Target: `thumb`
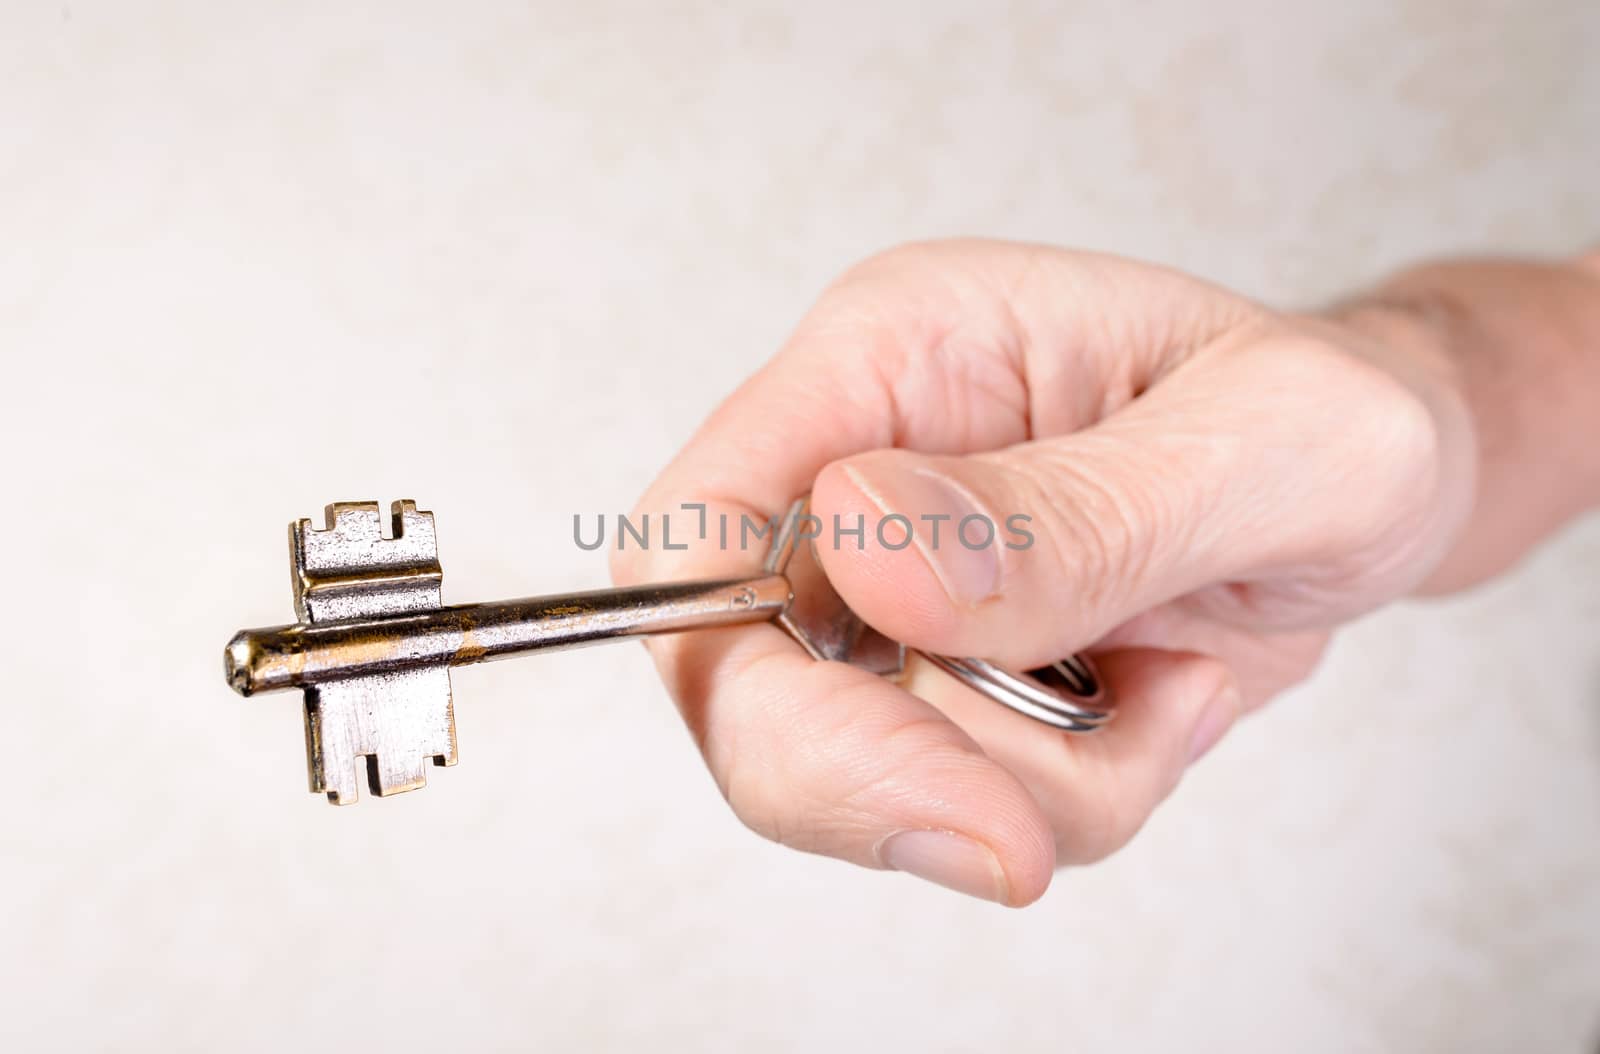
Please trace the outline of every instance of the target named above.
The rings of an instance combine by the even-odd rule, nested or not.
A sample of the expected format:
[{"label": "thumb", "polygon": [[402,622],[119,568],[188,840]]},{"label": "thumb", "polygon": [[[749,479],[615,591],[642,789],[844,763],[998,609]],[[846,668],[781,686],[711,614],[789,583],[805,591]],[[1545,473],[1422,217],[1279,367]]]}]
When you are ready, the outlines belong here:
[{"label": "thumb", "polygon": [[[1024,667],[1038,665],[1080,649],[1144,610],[1228,576],[1270,555],[1261,519],[1258,474],[1237,463],[1237,442],[1160,421],[1110,420],[1086,431],[971,456],[948,457],[885,449],[831,464],[817,479],[812,508],[823,524],[816,546],[830,580],[848,604],[870,624],[896,639],[936,653],[976,655]],[[1248,553],[1239,554],[1238,538],[1249,538]]]}]

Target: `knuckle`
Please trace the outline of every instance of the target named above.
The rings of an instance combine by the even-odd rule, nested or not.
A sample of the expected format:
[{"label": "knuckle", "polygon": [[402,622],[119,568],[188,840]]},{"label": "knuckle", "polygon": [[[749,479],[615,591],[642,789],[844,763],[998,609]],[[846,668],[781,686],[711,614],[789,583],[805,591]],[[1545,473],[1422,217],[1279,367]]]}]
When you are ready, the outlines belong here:
[{"label": "knuckle", "polygon": [[1362,481],[1356,490],[1365,499],[1348,503],[1341,532],[1343,545],[1356,553],[1385,542],[1394,532],[1422,519],[1433,506],[1443,479],[1440,462],[1442,442],[1438,420],[1421,395],[1398,377],[1378,365],[1347,354],[1346,402],[1359,416],[1359,425],[1351,429],[1348,415],[1342,415],[1338,456],[1349,479]]},{"label": "knuckle", "polygon": [[[882,693],[845,687],[835,692],[830,707],[809,707],[793,722],[781,719],[765,727],[758,743],[745,742],[741,751],[724,742],[713,767],[722,774],[718,784],[734,813],[746,827],[767,839],[790,848],[854,858],[884,824],[884,815],[919,797],[928,760],[945,753],[965,735],[941,717],[907,721],[892,707],[877,701]],[[822,719],[824,711],[836,717]]]},{"label": "knuckle", "polygon": [[1252,667],[1252,674],[1247,683],[1241,683],[1242,709],[1246,712],[1256,709],[1275,696],[1307,680],[1317,667],[1328,644],[1329,636],[1320,630],[1295,634],[1282,634],[1275,639],[1271,648],[1262,648],[1259,659]]},{"label": "knuckle", "polygon": [[825,801],[815,801],[817,808],[828,816],[832,825],[860,829],[882,826],[878,819],[887,812],[919,799],[927,789],[929,766],[939,764],[948,741],[941,729],[955,729],[943,717],[931,717],[901,724],[853,752],[860,760],[836,775],[835,785]]},{"label": "knuckle", "polygon": [[1441,418],[1424,393],[1426,385],[1409,379],[1405,371],[1386,365],[1378,354],[1316,334],[1284,329],[1250,345],[1230,350],[1241,370],[1237,375],[1262,405],[1274,407],[1265,429],[1278,436],[1278,445],[1314,460],[1317,477],[1341,488],[1354,499],[1338,504],[1329,520],[1318,524],[1320,537],[1349,548],[1359,548],[1385,535],[1399,522],[1431,506],[1444,477],[1441,465],[1444,443]]},{"label": "knuckle", "polygon": [[918,269],[963,249],[966,243],[957,240],[935,239],[908,240],[870,254],[847,269],[835,284],[841,286],[862,280],[870,281],[888,275],[897,275],[909,269]]},{"label": "knuckle", "polygon": [[1130,795],[1125,775],[1103,761],[1082,768],[1077,775],[1069,813],[1057,827],[1058,854],[1063,860],[1075,863],[1092,863],[1108,857],[1125,846],[1142,827],[1152,807],[1143,795]]},{"label": "knuckle", "polygon": [[745,827],[760,836],[777,844],[804,849],[814,838],[815,826],[807,796],[801,793],[773,793],[775,782],[771,773],[746,763],[742,754],[731,752],[720,768],[719,788],[733,813]]},{"label": "knuckle", "polygon": [[922,242],[907,242],[869,255],[842,271],[824,289],[807,318],[807,323],[822,323],[841,318],[857,318],[868,304],[877,299],[876,295],[884,286],[901,281],[904,275],[926,267],[930,258],[938,252],[938,243]]},{"label": "knuckle", "polygon": [[1320,434],[1333,436],[1352,446],[1388,456],[1430,453],[1437,440],[1437,421],[1422,396],[1395,371],[1359,352],[1313,335],[1295,334],[1266,341],[1252,350],[1252,370],[1260,385],[1302,395],[1291,403],[1302,425],[1316,425]]}]

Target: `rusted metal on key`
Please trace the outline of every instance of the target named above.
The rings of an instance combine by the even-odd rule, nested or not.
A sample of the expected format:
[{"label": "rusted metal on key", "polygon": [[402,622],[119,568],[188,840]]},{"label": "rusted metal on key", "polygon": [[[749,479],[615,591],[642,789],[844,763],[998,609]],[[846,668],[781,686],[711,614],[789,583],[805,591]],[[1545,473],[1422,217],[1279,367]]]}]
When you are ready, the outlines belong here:
[{"label": "rusted metal on key", "polygon": [[[457,763],[457,745],[448,665],[374,668],[365,673],[305,682],[305,727],[310,788],[339,804],[355,801],[358,758],[364,758],[370,789],[383,796],[425,785],[427,762],[446,767]],[[440,610],[442,574],[431,513],[419,511],[413,501],[393,503],[386,537],[377,503],[337,503],[327,506],[324,527],[302,518],[289,527],[296,614],[308,628],[348,620],[430,612]],[[230,668],[230,681],[239,674]]]},{"label": "rusted metal on key", "polygon": [[[238,632],[224,652],[227,682],[241,695],[295,688],[303,689],[310,788],[338,805],[355,801],[362,766],[372,793],[383,796],[424,786],[427,764],[450,766],[458,759],[449,667],[618,639],[773,620],[816,660],[844,662],[892,679],[904,674],[909,649],[873,629],[850,610],[827,580],[804,524],[815,521],[802,498],[786,514],[761,573],[745,578],[680,582],[446,607],[433,516],[410,501],[396,501],[389,509],[388,530],[375,501],[328,505],[321,528],[305,518],[290,525],[291,566],[298,623]],[[979,660],[927,655],[928,659],[979,693],[1055,729],[1090,733],[1110,718],[1103,690],[1088,660],[1075,656],[1023,675]]]},{"label": "rusted metal on key", "polygon": [[239,632],[226,647],[225,671],[229,684],[242,695],[293,688],[303,689],[310,788],[338,805],[356,801],[358,770],[364,763],[371,792],[383,796],[424,786],[427,764],[454,766],[458,755],[449,668],[538,651],[559,649],[648,634],[769,620],[786,608],[790,599],[789,582],[779,573],[744,579],[676,583],[446,607],[441,600],[442,575],[432,515],[407,500],[392,504],[387,534],[376,502],[336,503],[327,507],[324,527],[304,518],[290,525],[291,568],[299,623]]}]

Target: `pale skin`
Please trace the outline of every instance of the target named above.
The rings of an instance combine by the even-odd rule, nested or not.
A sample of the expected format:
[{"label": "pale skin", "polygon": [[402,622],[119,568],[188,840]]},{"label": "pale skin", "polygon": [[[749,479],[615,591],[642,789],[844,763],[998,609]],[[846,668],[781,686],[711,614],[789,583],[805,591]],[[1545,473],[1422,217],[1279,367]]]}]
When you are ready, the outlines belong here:
[{"label": "pale skin", "polygon": [[[887,635],[934,653],[983,656],[1021,669],[1089,648],[1117,702],[1116,720],[1088,737],[1056,732],[988,701],[922,663],[899,685],[842,664],[814,662],[774,625],[760,625],[656,639],[650,650],[721,791],[746,825],[779,843],[874,868],[898,869],[968,894],[1020,907],[1040,897],[1058,866],[1091,862],[1119,849],[1237,719],[1309,674],[1337,626],[1407,594],[1455,592],[1506,569],[1543,537],[1600,502],[1600,254],[1556,262],[1458,261],[1417,267],[1323,312],[1284,313],[1176,272],[1116,258],[1021,244],[957,241],[904,246],[855,266],[826,291],[782,351],[717,410],[641,499],[637,511],[658,514],[705,502],[711,515],[770,517],[809,489],[822,522],[936,514],[1029,515],[1036,544],[1026,548],[911,545],[820,547],[828,577],[854,610]],[[630,549],[612,555],[618,582],[749,573],[754,555],[701,542],[684,551]]]}]

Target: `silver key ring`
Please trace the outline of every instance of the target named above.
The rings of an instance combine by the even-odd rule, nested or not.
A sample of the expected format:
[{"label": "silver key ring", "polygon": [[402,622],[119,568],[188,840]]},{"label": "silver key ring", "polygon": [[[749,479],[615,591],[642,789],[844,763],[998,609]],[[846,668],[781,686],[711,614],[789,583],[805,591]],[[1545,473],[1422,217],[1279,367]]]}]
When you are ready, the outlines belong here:
[{"label": "silver key ring", "polygon": [[[844,662],[897,680],[905,676],[907,648],[871,628],[844,603],[827,579],[815,554],[815,533],[801,531],[799,525],[809,518],[809,497],[796,500],[786,512],[764,566],[766,571],[787,576],[794,596],[788,608],[774,620],[814,658]],[[1091,660],[1077,654],[1022,674],[984,659],[950,657],[917,650],[918,654],[989,699],[1048,726],[1073,733],[1092,733],[1113,718],[1109,695]]]},{"label": "silver key ring", "polygon": [[1112,710],[1104,708],[1108,698],[1103,682],[1087,656],[1075,655],[1039,669],[1020,674],[982,659],[948,657],[918,650],[919,654],[988,698],[1024,715],[1056,728],[1075,733],[1093,732],[1112,719]]}]

